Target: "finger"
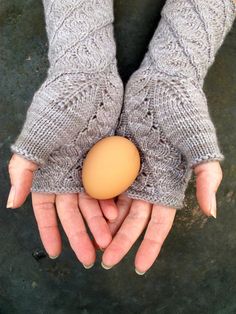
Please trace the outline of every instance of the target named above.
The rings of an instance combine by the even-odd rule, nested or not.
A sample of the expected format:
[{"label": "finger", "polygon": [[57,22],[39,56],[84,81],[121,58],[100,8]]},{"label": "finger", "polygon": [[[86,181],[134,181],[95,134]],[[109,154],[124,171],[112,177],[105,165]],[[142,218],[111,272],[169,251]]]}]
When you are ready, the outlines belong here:
[{"label": "finger", "polygon": [[165,240],[172,227],[176,211],[175,209],[164,206],[158,205],[154,205],[152,211],[151,219],[149,223],[143,240],[137,252],[135,259],[135,268],[137,273],[141,275],[145,273],[152,265],[156,259]]},{"label": "finger", "polygon": [[33,173],[38,167],[35,163],[31,162],[16,154],[14,154],[10,160],[8,168],[10,177],[11,185],[11,189],[8,198],[7,204],[7,208],[16,208],[22,205],[25,201],[30,191],[32,185]]},{"label": "finger", "polygon": [[71,247],[75,253],[80,262],[87,268],[91,267],[94,263],[96,258],[95,252],[95,248],[94,248],[91,240],[87,232],[86,227],[78,207],[78,197],[77,193],[71,194],[60,194],[56,196],[56,206],[58,215],[64,230],[67,236],[70,243]]},{"label": "finger", "polygon": [[34,213],[37,223],[41,239],[46,251],[51,258],[56,258],[61,253],[62,245],[61,239],[58,227],[56,211],[55,206],[55,194],[37,193],[33,192],[32,195],[32,202]]},{"label": "finger", "polygon": [[118,209],[118,216],[114,222],[108,222],[108,225],[110,229],[112,236],[114,236],[123,222],[125,218],[128,214],[130,207],[132,203],[132,199],[130,198],[125,194],[121,194],[118,198],[116,204],[116,205]]},{"label": "finger", "polygon": [[120,261],[127,253],[138,238],[144,229],[149,219],[151,210],[151,204],[145,201],[139,200],[134,200],[132,203],[129,214],[128,214],[119,230],[109,246],[106,249],[102,257],[102,261],[104,268],[109,269]]},{"label": "finger", "polygon": [[81,211],[83,216],[87,223],[90,230],[94,237],[96,242],[99,246],[99,247],[104,248],[108,246],[112,239],[111,233],[109,229],[108,225],[103,215],[100,207],[98,201],[92,198],[85,193],[80,193],[78,197],[79,199],[79,207]]},{"label": "finger", "polygon": [[222,180],[223,175],[221,167],[219,161],[213,161],[205,163],[199,165],[194,168],[194,172],[196,175],[196,194],[199,205],[202,210],[207,216],[211,215],[216,218],[216,193],[220,184]]},{"label": "finger", "polygon": [[99,200],[100,207],[104,215],[108,220],[113,221],[117,218],[118,214],[118,209],[115,203],[114,199],[109,199],[107,200]]}]

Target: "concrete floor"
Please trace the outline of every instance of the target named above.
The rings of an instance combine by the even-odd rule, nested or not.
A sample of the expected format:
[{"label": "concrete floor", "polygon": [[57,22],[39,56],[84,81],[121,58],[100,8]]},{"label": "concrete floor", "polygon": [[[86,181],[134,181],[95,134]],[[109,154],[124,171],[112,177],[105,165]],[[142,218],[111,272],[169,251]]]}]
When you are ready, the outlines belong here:
[{"label": "concrete floor", "polygon": [[[86,270],[78,263],[65,238],[63,254],[56,262],[44,257],[38,260],[31,255],[38,250],[43,250],[38,234],[32,211],[30,200],[19,210],[7,210],[5,207],[9,186],[7,171],[7,163],[10,157],[9,147],[18,133],[33,95],[45,77],[48,65],[47,56],[47,41],[45,33],[43,10],[41,0],[0,0],[0,162],[0,180],[1,184],[0,213],[0,314],[18,314],[33,313],[37,314],[112,313],[175,314],[190,313],[225,314],[236,313],[236,219],[235,202],[236,180],[236,149],[235,145],[236,131],[236,25],[228,37],[207,77],[205,88],[209,101],[210,112],[217,128],[219,140],[226,158],[223,164],[224,178],[218,197],[218,220],[204,218],[199,212],[194,197],[194,181],[189,186],[186,208],[178,213],[173,229],[164,246],[158,260],[150,271],[143,277],[139,277],[135,274],[133,266],[134,255],[137,244],[120,265],[107,272],[100,267],[100,255],[94,268]],[[115,0],[116,21],[115,26],[118,49],[119,69],[125,82],[130,74],[138,67],[149,41],[156,26],[163,1],[151,0]]]}]

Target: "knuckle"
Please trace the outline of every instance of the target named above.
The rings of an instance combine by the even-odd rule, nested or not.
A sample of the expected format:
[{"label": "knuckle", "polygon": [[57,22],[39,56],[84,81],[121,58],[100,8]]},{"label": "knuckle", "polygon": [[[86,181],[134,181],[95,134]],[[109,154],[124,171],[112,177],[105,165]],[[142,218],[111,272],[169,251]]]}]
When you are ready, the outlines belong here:
[{"label": "knuckle", "polygon": [[146,240],[148,240],[153,247],[159,247],[161,248],[164,242],[165,238],[165,237],[160,235],[155,238],[147,237],[146,236]]},{"label": "knuckle", "polygon": [[49,231],[57,229],[57,225],[55,224],[54,224],[38,223],[38,226],[41,231]]},{"label": "knuckle", "polygon": [[63,214],[63,221],[64,223],[68,223],[70,224],[77,218],[78,212],[78,208],[72,207],[68,207],[70,208],[66,208],[65,212]]},{"label": "knuckle", "polygon": [[83,238],[87,237],[87,231],[84,229],[80,229],[82,230],[78,230],[73,233],[72,233],[69,235],[68,236],[69,240],[72,241],[78,241],[76,240],[80,241],[82,237]]},{"label": "knuckle", "polygon": [[166,236],[169,232],[171,228],[172,224],[172,223],[165,221],[158,221],[158,220],[156,221],[154,220],[150,222],[150,226],[152,229],[157,231],[159,236],[163,237],[167,237]]},{"label": "knuckle", "polygon": [[116,245],[116,249],[119,250],[123,250],[123,249],[122,246],[123,248],[122,242],[124,245],[124,243],[129,246],[133,244],[133,241],[129,234],[128,234],[125,232],[121,230],[120,232],[119,230],[118,236],[119,241],[113,243],[114,246],[114,244]]},{"label": "knuckle", "polygon": [[38,203],[34,203],[33,206],[35,210],[48,211],[54,210],[55,208],[54,203],[50,202],[40,202]]}]

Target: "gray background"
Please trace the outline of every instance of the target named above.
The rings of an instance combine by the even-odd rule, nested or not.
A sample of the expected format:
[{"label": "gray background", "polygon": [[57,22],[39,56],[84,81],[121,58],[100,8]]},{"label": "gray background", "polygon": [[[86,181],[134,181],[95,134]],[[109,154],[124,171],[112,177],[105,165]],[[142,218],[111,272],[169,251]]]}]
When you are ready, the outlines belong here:
[{"label": "gray background", "polygon": [[[9,145],[13,142],[20,129],[33,94],[45,78],[48,65],[47,56],[47,40],[45,32],[42,2],[38,0],[0,0],[0,181],[1,185],[0,192],[0,313],[71,313],[146,313],[150,314],[159,313],[210,313],[215,314],[236,313],[236,227],[235,197],[236,175],[235,147],[236,129],[236,25],[228,36],[208,75],[205,88],[208,97],[210,110],[226,160],[223,164],[224,178],[218,197],[218,220],[204,218],[199,212],[195,200],[193,179],[189,186],[186,208],[178,213],[173,229],[164,246],[157,262],[145,276],[139,277],[134,273],[133,263],[137,245],[119,265],[108,271],[103,270],[100,265],[101,257],[99,252],[95,267],[86,271],[76,259],[65,238],[63,253],[58,260],[53,261],[45,257],[37,261],[31,254],[37,250],[43,249],[38,234],[32,211],[30,198],[22,208],[15,210],[5,208],[9,186],[7,171],[7,164],[10,157]],[[158,21],[163,1],[151,0],[116,0],[115,5],[115,13],[116,17],[115,28],[118,50],[119,69],[124,82],[130,75],[139,65]]]}]

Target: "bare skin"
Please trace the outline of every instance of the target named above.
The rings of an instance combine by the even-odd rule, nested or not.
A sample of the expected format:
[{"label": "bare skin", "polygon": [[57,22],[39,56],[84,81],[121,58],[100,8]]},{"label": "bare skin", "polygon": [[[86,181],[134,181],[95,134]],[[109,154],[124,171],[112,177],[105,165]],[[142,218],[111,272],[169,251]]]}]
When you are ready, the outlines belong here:
[{"label": "bare skin", "polygon": [[[102,264],[105,269],[109,269],[121,261],[144,230],[146,229],[144,238],[137,252],[134,263],[136,272],[141,276],[151,267],[158,256],[162,246],[172,227],[176,213],[176,209],[160,205],[153,205],[144,201],[129,199],[126,195],[121,195],[117,202],[119,213],[118,217],[114,223],[109,222],[109,226],[113,236],[113,240],[106,249],[103,255]],[[216,193],[222,179],[222,171],[219,162],[215,161],[196,166],[194,171],[196,178],[196,196],[200,207],[203,213],[208,216],[214,216],[216,219]]]},{"label": "bare skin", "polygon": [[[96,252],[93,243],[89,237],[85,225],[84,220],[85,220],[96,242],[101,248],[105,248],[113,239],[104,215],[109,220],[114,220],[118,214],[118,210],[116,205],[113,200],[108,200],[99,202],[82,193],[78,194],[62,194],[32,193],[32,203],[35,217],[38,225],[40,236],[46,251],[51,258],[55,258],[60,255],[62,248],[61,238],[58,227],[58,218],[59,218],[72,248],[78,259],[86,268],[90,268],[94,264],[96,257]],[[9,195],[7,207],[16,208],[20,207],[25,201],[29,193],[32,185],[33,173],[37,168],[36,164],[15,154],[11,158],[9,165],[9,171],[14,197]]]},{"label": "bare skin", "polygon": [[[175,209],[160,205],[153,205],[145,201],[129,199],[125,194],[119,196],[116,205],[113,200],[99,201],[92,199],[85,194],[62,194],[32,193],[32,204],[40,235],[45,249],[51,258],[55,258],[60,254],[62,249],[61,238],[58,227],[58,217],[61,222],[71,246],[80,262],[87,268],[93,267],[96,257],[95,242],[98,247],[105,249],[102,260],[103,267],[109,269],[121,261],[144,230],[146,229],[145,236],[138,250],[135,260],[135,269],[138,274],[144,274],[152,265],[156,259],[165,240],[172,227],[176,212]],[[216,216],[216,193],[222,179],[222,171],[219,162],[213,161],[196,166],[194,170],[196,177],[196,194],[199,205],[204,214],[208,216]],[[14,199],[10,196],[8,200],[8,207],[17,208],[24,203],[29,193],[32,184],[33,172],[37,169],[37,165],[19,156],[14,153],[9,164],[9,172],[14,194]],[[95,243],[90,239],[86,230],[84,219],[94,237]]]}]

